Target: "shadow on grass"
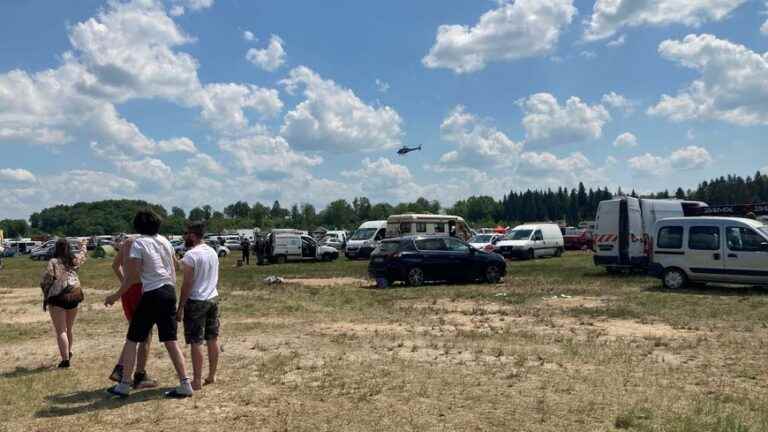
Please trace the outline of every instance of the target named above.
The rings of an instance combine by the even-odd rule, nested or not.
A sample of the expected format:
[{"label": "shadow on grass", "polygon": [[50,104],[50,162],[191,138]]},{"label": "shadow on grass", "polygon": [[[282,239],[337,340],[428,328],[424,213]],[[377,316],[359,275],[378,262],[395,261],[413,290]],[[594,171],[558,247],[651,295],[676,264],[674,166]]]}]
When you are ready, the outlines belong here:
[{"label": "shadow on grass", "polygon": [[768,296],[768,287],[756,286],[735,286],[710,284],[697,284],[681,290],[673,290],[667,289],[660,285],[645,288],[641,291],[648,292],[666,294],[679,294],[703,296],[722,296],[745,297],[749,297]]},{"label": "shadow on grass", "polygon": [[39,410],[33,415],[37,418],[43,418],[62,417],[104,410],[109,410],[136,403],[145,402],[149,400],[164,398],[164,393],[173,388],[158,388],[150,390],[135,392],[126,398],[121,398],[108,394],[105,388],[101,388],[96,390],[92,390],[69,393],[57,394],[46,397],[49,406]]},{"label": "shadow on grass", "polygon": [[6,378],[11,379],[16,378],[20,378],[41,373],[48,372],[52,370],[49,366],[39,366],[35,368],[17,367],[12,371],[5,372],[0,374],[0,378]]}]

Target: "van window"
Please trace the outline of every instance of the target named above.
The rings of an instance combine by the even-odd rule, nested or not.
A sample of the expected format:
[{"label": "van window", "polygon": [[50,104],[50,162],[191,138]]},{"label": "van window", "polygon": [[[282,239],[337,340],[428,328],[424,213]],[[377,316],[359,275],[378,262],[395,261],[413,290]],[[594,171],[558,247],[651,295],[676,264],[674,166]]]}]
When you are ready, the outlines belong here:
[{"label": "van window", "polygon": [[374,239],[375,241],[379,241],[382,240],[385,236],[386,230],[384,229],[380,229],[376,234],[375,238]]},{"label": "van window", "polygon": [[419,250],[426,251],[443,251],[447,249],[443,240],[439,238],[432,238],[430,239],[424,239],[416,241],[416,245]]},{"label": "van window", "polygon": [[416,223],[416,229],[417,233],[426,233],[427,231],[427,227],[426,223]]},{"label": "van window", "polygon": [[693,250],[720,250],[720,231],[718,227],[712,227],[706,226],[704,227],[691,227],[689,233],[689,248]]},{"label": "van window", "polygon": [[536,231],[535,232],[533,238],[534,241],[541,241],[543,240],[543,236],[542,231],[538,230]]},{"label": "van window", "polygon": [[657,247],[660,249],[681,249],[683,244],[683,228],[679,226],[672,226],[668,227],[664,227],[659,230],[657,242]]},{"label": "van window", "polygon": [[726,230],[727,242],[729,250],[734,251],[754,252],[763,250],[761,244],[766,241],[757,233],[750,229],[742,227],[728,227]]},{"label": "van window", "polygon": [[436,223],[434,229],[435,233],[444,233],[445,231],[445,224],[443,223]]},{"label": "van window", "polygon": [[399,230],[401,234],[404,234],[411,233],[411,223],[409,222],[402,222],[404,223],[400,223],[400,225]]}]

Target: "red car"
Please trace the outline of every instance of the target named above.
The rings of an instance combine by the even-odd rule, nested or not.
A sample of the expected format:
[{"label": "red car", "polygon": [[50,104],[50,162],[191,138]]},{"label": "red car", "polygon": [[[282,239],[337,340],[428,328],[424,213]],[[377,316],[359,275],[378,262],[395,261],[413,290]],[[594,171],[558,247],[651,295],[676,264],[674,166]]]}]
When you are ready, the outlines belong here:
[{"label": "red car", "polygon": [[591,231],[584,229],[568,229],[563,236],[564,242],[564,246],[566,250],[591,250],[593,247],[593,237]]}]

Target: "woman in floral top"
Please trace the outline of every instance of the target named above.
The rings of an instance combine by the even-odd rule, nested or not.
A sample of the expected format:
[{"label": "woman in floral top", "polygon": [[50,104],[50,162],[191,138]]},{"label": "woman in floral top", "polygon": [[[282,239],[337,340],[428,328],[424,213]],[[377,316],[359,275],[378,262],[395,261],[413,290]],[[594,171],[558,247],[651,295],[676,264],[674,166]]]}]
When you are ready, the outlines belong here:
[{"label": "woman in floral top", "polygon": [[42,276],[41,287],[43,291],[43,307],[49,310],[60,354],[62,359],[58,366],[60,368],[68,368],[70,364],[71,352],[73,341],[73,328],[78,309],[79,303],[84,299],[77,272],[86,259],[86,240],[82,240],[77,251],[71,251],[69,242],[65,239],[59,239],[55,244],[54,254]]}]

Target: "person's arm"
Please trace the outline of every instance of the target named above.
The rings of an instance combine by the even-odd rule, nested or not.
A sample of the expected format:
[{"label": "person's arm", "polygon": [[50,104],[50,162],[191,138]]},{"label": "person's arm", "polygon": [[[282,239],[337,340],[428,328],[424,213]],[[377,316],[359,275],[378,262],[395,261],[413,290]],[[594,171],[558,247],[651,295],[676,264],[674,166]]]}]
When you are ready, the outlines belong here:
[{"label": "person's arm", "polygon": [[183,313],[185,305],[191,293],[193,279],[194,277],[194,267],[188,265],[186,261],[182,261],[183,282],[182,284],[176,317],[177,321],[182,321],[183,317]]},{"label": "person's arm", "polygon": [[112,265],[113,272],[114,272],[118,279],[122,283],[124,276],[122,266],[124,254],[125,247],[121,247],[116,255],[113,260]]},{"label": "person's arm", "polygon": [[125,294],[133,284],[137,283],[140,279],[140,273],[142,262],[141,258],[134,258],[132,257],[127,260],[127,263],[124,269],[124,276],[122,280],[120,289],[116,292],[108,296],[105,300],[105,306],[110,306],[113,304]]}]

